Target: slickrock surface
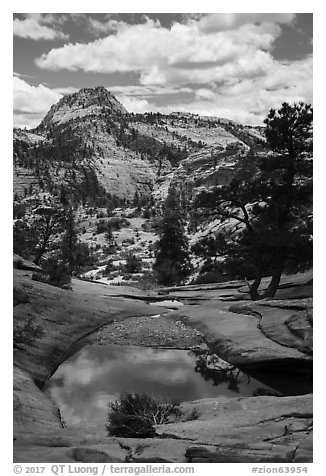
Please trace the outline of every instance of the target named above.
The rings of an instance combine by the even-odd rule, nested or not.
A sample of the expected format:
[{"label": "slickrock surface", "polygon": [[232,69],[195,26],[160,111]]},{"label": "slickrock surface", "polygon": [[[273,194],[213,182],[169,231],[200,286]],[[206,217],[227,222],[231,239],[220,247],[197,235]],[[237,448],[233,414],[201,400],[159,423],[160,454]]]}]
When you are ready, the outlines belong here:
[{"label": "slickrock surface", "polygon": [[[149,345],[151,328],[154,342],[169,346],[169,336],[173,345],[182,344],[186,346],[201,342],[203,336],[210,347],[229,363],[264,368],[283,365],[286,370],[296,371],[301,367],[309,368],[312,362],[311,343],[307,337],[312,324],[310,299],[276,300],[253,303],[246,301],[230,302],[223,300],[225,295],[236,295],[242,283],[228,283],[210,288],[200,286],[169,291],[168,299],[175,299],[178,293],[182,293],[182,302],[187,303],[187,292],[192,293],[193,305],[185,305],[176,311],[152,304],[165,298],[160,294],[73,280],[73,290],[64,290],[31,280],[32,271],[15,269],[14,273],[16,302],[14,309],[14,326],[21,326],[31,318],[46,332],[31,344],[16,348],[14,352],[14,462],[253,462],[312,462],[312,395],[281,397],[218,398],[201,400],[183,404],[185,415],[183,420],[156,427],[157,435],[154,439],[133,439],[108,437],[105,424],[63,427],[58,408],[39,389],[61,362],[88,339],[96,329],[102,329],[91,338],[112,338],[110,330],[119,343],[127,342],[132,332],[142,345]],[[188,420],[194,407],[199,418]],[[145,332],[135,331],[137,323],[141,323]],[[294,284],[285,289],[299,289],[299,285]],[[306,284],[300,275],[300,285]]]},{"label": "slickrock surface", "polygon": [[[133,316],[145,316],[163,314],[167,310],[161,307],[150,306],[139,300],[115,297],[114,293],[116,288],[73,279],[73,291],[65,290],[46,284],[31,280],[31,272],[20,270],[14,270],[14,294],[24,292],[29,301],[15,306],[14,311],[15,325],[21,326],[31,318],[35,319],[34,324],[42,327],[45,331],[43,336],[35,341],[32,346],[16,349],[14,353],[14,364],[26,371],[41,385],[71,351],[73,344],[98,328],[115,320]],[[132,290],[129,295],[133,296]]]},{"label": "slickrock surface", "polygon": [[[248,368],[267,369],[280,368],[284,370],[301,371],[305,372],[312,367],[312,319],[300,317],[299,311],[304,311],[310,315],[312,303],[312,292],[306,292],[307,287],[311,280],[311,273],[306,273],[292,278],[283,279],[283,288],[277,292],[275,300],[263,300],[256,302],[245,300],[235,300],[242,293],[233,288],[234,282],[228,290],[227,283],[217,284],[203,290],[200,286],[179,289],[171,288],[166,291],[169,297],[182,300],[186,305],[173,313],[173,317],[182,321],[201,332],[212,349],[223,359],[237,366],[243,366]],[[303,287],[305,291],[305,297],[301,299],[288,297],[298,293]],[[287,299],[280,300],[279,293],[287,291]],[[224,297],[233,297],[232,302]]]},{"label": "slickrock surface", "polygon": [[115,438],[106,436],[105,426],[83,427],[78,426],[57,430],[49,426],[47,431],[22,431],[15,442],[15,461],[21,462],[144,462],[312,462],[312,395],[295,397],[259,397],[224,399],[205,399],[182,405],[185,412],[197,409],[199,416],[197,420],[167,424],[157,427],[158,437],[151,439]]}]

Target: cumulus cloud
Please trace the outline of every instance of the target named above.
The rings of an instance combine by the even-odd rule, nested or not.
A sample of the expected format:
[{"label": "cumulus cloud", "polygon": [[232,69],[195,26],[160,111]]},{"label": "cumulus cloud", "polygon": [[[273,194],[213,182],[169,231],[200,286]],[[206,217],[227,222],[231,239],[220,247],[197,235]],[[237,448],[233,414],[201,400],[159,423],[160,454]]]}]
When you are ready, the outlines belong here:
[{"label": "cumulus cloud", "polygon": [[147,70],[141,73],[140,79],[141,83],[148,86],[152,84],[161,85],[169,84],[186,85],[190,83],[196,83],[200,84],[210,82],[219,82],[229,84],[240,79],[264,76],[268,74],[274,63],[274,61],[269,53],[258,50],[249,55],[244,56],[217,66],[203,67],[196,65],[191,69],[187,68],[175,68],[167,65],[164,69],[160,69],[157,65],[152,66]]},{"label": "cumulus cloud", "polygon": [[13,22],[13,31],[14,35],[23,38],[27,38],[35,40],[39,40],[41,39],[45,40],[64,39],[68,36],[58,29],[53,23],[56,23],[54,15],[48,14],[43,15],[36,13],[31,14],[26,14],[26,17],[23,19],[15,18]]},{"label": "cumulus cloud", "polygon": [[[207,83],[207,87],[189,88],[185,88],[188,92],[192,91],[192,97],[188,95],[186,104],[176,93],[175,101],[164,106],[158,106],[154,103],[155,95],[138,104],[139,96],[145,97],[152,87],[133,86],[122,88],[120,92],[124,91],[124,95],[118,96],[120,100],[128,110],[136,112],[157,111],[167,114],[176,111],[191,112],[195,114],[228,118],[244,124],[258,125],[262,123],[270,108],[278,108],[282,102],[312,102],[312,57],[310,56],[302,60],[293,62],[273,63],[267,76],[241,78],[225,83]],[[159,90],[164,91],[164,87],[155,87]],[[138,105],[137,111],[133,106]]]},{"label": "cumulus cloud", "polygon": [[[280,62],[273,57],[273,49],[276,41],[282,33],[281,24],[291,24],[295,18],[295,13],[249,13],[245,14],[223,14],[187,15],[180,21],[175,21],[170,28],[163,27],[159,22],[148,18],[141,24],[128,24],[113,16],[103,18],[82,14],[75,14],[74,21],[92,29],[98,35],[108,35],[86,43],[68,43],[59,48],[54,48],[36,59],[36,63],[40,68],[55,71],[63,70],[110,74],[132,72],[139,81],[136,85],[114,86],[109,88],[129,111],[137,112],[154,111],[170,112],[177,110],[224,117],[247,123],[257,124],[261,122],[270,107],[278,107],[282,101],[312,101],[312,57],[296,62]],[[164,94],[168,99],[165,107],[157,106],[163,103]],[[51,94],[61,94],[61,90],[51,90]]]},{"label": "cumulus cloud", "polygon": [[[159,22],[147,18],[145,23],[132,25],[114,20],[117,28],[115,33],[88,43],[67,44],[59,48],[54,48],[35,60],[39,68],[57,71],[62,69],[98,73],[133,72],[139,75],[140,84],[147,87],[168,88],[186,88],[188,84],[220,83],[230,85],[241,80],[268,77],[277,64],[272,55],[272,51],[275,41],[281,34],[280,23],[289,23],[294,20],[295,14],[213,14],[197,19],[190,18],[184,23],[175,22],[170,28],[163,28]],[[212,24],[217,25],[214,30]]]},{"label": "cumulus cloud", "polygon": [[17,127],[25,127],[29,128],[37,126],[40,122],[51,106],[61,98],[62,94],[56,90],[52,90],[41,84],[37,86],[33,86],[29,84],[24,80],[17,76],[13,76],[13,91],[14,113],[14,125]]},{"label": "cumulus cloud", "polygon": [[[248,78],[237,81],[232,84],[214,85],[209,88],[200,88],[196,90],[194,100],[186,105],[180,103],[173,105],[173,109],[187,111],[202,115],[209,115],[228,118],[245,124],[261,124],[270,108],[278,108],[282,102],[312,102],[312,56],[303,60],[273,65],[269,72],[269,75],[257,78]],[[167,111],[172,112],[170,107]]]},{"label": "cumulus cloud", "polygon": [[210,66],[211,74],[218,73],[219,68],[226,64],[244,59],[249,63],[255,56],[258,51],[266,52],[271,49],[275,40],[281,33],[280,27],[272,22],[259,25],[247,24],[235,30],[214,33],[207,35],[200,30],[196,21],[192,21],[188,24],[174,23],[170,29],[164,28],[157,22],[147,19],[146,23],[130,25],[121,22],[116,33],[86,44],[67,44],[59,48],[55,48],[36,59],[36,63],[40,68],[54,70],[64,69],[74,71],[99,72],[106,73],[136,71],[142,73],[143,84],[168,84],[172,68],[176,73],[176,78],[186,76],[196,67],[200,69],[207,69],[207,62]]},{"label": "cumulus cloud", "polygon": [[214,14],[210,14],[201,18],[198,24],[199,29],[204,32],[209,33],[220,31],[232,30],[246,24],[265,23],[287,24],[292,22],[295,17],[295,13],[216,13]]}]

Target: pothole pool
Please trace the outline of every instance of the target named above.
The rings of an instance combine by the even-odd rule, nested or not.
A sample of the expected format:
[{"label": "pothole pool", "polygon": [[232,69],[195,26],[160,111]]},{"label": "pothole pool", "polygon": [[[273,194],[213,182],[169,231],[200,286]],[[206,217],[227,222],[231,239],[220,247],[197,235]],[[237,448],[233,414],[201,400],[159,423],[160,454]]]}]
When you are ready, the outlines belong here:
[{"label": "pothole pool", "polygon": [[187,350],[161,349],[133,346],[105,345],[90,345],[81,349],[60,366],[44,388],[45,393],[54,401],[59,408],[64,421],[67,426],[84,422],[101,423],[106,421],[109,403],[115,401],[121,392],[139,393],[167,399],[176,399],[180,401],[190,401],[204,398],[222,396],[226,397],[249,396],[267,394],[277,394],[271,388],[250,377],[239,370],[229,367],[216,369],[216,361],[206,354],[200,351],[196,353]]}]

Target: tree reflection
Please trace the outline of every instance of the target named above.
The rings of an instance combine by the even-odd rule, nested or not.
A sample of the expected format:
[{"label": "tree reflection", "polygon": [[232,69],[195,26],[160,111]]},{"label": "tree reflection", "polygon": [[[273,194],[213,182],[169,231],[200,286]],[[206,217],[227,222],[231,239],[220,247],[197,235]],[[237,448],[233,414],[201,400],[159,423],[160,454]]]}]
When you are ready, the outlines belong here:
[{"label": "tree reflection", "polygon": [[215,354],[211,354],[208,350],[198,349],[193,349],[192,352],[196,357],[195,371],[201,374],[205,381],[210,381],[215,387],[223,383],[228,383],[228,389],[237,393],[240,391],[239,384],[244,382],[249,383],[250,381],[250,377],[242,372],[237,368],[233,366],[221,359]]},{"label": "tree reflection", "polygon": [[[205,379],[203,380],[211,382],[215,386],[226,383],[228,389],[236,393],[240,393],[240,386],[243,384],[248,384],[251,380],[250,376],[242,371],[238,368],[230,364],[219,357],[215,354],[211,353],[208,349],[195,348],[190,352],[196,356],[195,372],[199,373]],[[270,395],[279,396],[279,393],[268,388],[262,387],[258,387],[253,392],[253,396]]]}]

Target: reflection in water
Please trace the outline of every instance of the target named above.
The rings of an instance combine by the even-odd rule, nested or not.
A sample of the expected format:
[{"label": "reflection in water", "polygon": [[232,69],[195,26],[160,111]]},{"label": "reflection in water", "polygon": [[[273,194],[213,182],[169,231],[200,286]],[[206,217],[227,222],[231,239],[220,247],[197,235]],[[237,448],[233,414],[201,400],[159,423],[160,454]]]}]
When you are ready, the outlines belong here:
[{"label": "reflection in water", "polygon": [[108,403],[116,400],[121,392],[142,393],[163,398],[172,398],[181,401],[189,401],[202,398],[222,396],[226,397],[243,396],[251,396],[261,387],[269,389],[254,379],[250,379],[237,369],[226,368],[222,371],[212,367],[212,362],[207,354],[190,352],[185,350],[157,349],[127,346],[110,345],[100,346],[93,345],[85,347],[74,355],[66,362],[62,364],[47,384],[45,391],[60,407],[63,418],[68,425],[75,424],[85,421],[103,423],[106,419]]},{"label": "reflection in water", "polygon": [[[253,379],[248,375],[241,371],[237,368],[220,358],[216,354],[212,354],[207,350],[203,350],[199,348],[192,351],[196,358],[195,371],[199,373],[203,377],[205,381],[212,382],[213,386],[218,386],[222,384],[227,384],[228,391],[229,390],[240,394],[244,384],[248,385]],[[279,393],[267,387],[262,386],[258,387],[257,386],[253,392],[253,396],[260,395],[279,395]]]},{"label": "reflection in water", "polygon": [[[196,361],[195,371],[201,374],[205,381],[211,381],[214,386],[220,385],[223,383],[227,383],[227,388],[239,394],[240,388],[239,386],[243,379],[244,376],[248,384],[250,382],[250,378],[246,375],[242,373],[239,369],[229,366],[225,368],[218,366],[218,357],[209,355],[208,353],[203,353],[205,354],[198,355]],[[216,360],[213,358],[216,357]]]}]

